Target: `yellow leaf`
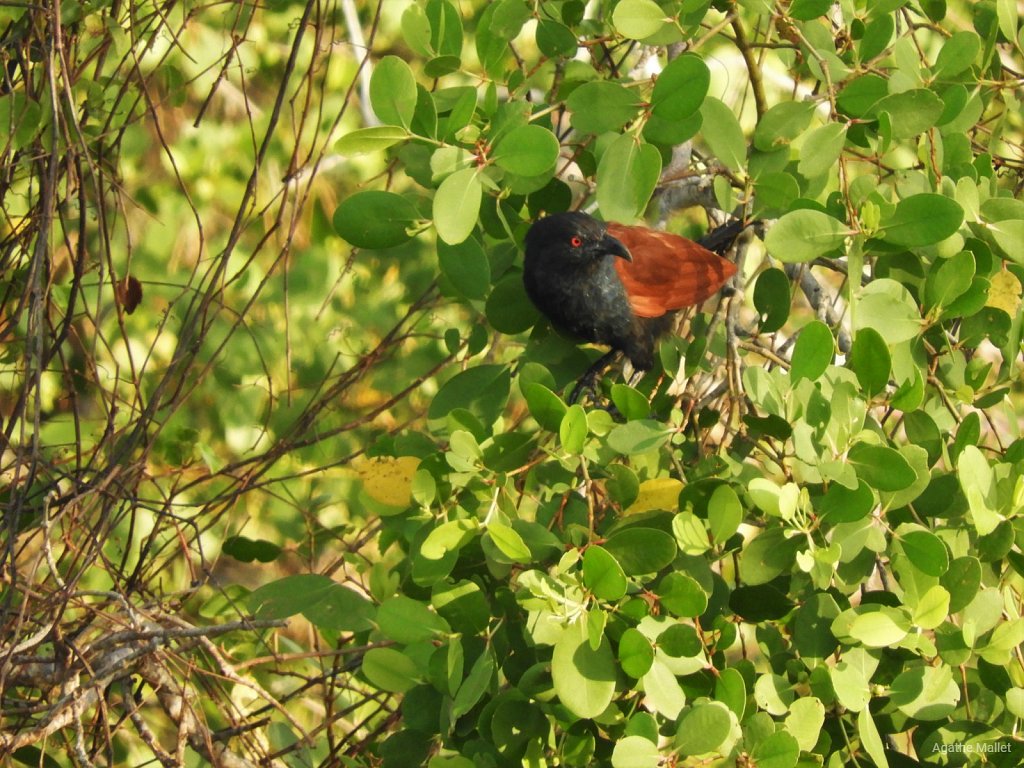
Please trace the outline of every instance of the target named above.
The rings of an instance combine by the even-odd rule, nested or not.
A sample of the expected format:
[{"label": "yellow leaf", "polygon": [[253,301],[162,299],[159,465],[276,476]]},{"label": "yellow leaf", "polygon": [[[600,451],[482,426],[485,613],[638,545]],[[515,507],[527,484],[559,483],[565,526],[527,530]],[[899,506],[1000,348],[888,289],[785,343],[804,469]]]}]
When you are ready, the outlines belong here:
[{"label": "yellow leaf", "polygon": [[367,495],[376,501],[389,506],[404,507],[411,503],[411,484],[420,462],[419,458],[409,456],[397,457],[382,456],[369,458],[363,457],[353,462],[353,466],[362,482]]},{"label": "yellow leaf", "polygon": [[678,496],[683,487],[683,483],[677,479],[671,478],[657,478],[641,482],[637,498],[624,514],[633,515],[653,510],[677,511],[678,506]]},{"label": "yellow leaf", "polygon": [[1012,319],[1019,313],[1021,306],[1022,287],[1018,277],[1008,270],[1004,269],[992,278],[986,306],[1004,310]]}]

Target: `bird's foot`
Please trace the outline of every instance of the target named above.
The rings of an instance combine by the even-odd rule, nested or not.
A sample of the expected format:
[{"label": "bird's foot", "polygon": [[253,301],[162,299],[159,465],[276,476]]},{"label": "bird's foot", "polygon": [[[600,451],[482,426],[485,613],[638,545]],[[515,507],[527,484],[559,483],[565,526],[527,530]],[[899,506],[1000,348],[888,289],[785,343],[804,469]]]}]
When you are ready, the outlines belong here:
[{"label": "bird's foot", "polygon": [[569,405],[576,403],[584,392],[590,391],[591,395],[596,395],[600,377],[618,356],[618,351],[612,350],[599,358],[578,380],[568,400]]}]

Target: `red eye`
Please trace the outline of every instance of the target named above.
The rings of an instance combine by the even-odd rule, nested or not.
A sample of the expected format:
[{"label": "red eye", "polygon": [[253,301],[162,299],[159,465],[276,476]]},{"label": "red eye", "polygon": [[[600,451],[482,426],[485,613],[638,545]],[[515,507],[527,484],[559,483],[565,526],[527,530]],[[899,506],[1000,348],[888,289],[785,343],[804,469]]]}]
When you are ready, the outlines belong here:
[{"label": "red eye", "polygon": [[577,248],[582,245],[582,239],[578,236],[573,236],[570,241],[571,247]]}]

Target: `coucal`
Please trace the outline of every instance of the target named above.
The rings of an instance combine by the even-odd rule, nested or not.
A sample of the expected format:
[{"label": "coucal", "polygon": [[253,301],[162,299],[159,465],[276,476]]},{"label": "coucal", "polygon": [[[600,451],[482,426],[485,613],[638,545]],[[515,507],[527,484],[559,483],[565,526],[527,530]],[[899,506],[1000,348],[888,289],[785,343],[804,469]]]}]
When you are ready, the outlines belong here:
[{"label": "coucal", "polygon": [[574,402],[584,387],[620,353],[624,353],[637,371],[652,368],[656,340],[673,326],[675,311],[701,303],[721,289],[737,268],[715,252],[728,250],[745,225],[735,221],[711,232],[698,243],[674,234],[642,227],[602,222],[582,212],[564,212],[541,218],[530,227],[525,239],[524,285],[529,298],[554,326],[584,340],[612,347],[581,379],[569,400]]}]

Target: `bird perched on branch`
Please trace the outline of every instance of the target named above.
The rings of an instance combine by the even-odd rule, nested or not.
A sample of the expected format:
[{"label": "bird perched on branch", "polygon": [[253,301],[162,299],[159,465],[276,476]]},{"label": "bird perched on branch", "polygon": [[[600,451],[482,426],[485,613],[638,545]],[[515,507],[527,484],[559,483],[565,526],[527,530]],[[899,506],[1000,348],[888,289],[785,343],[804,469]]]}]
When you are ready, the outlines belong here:
[{"label": "bird perched on branch", "polygon": [[698,243],[674,234],[642,227],[602,222],[582,212],[564,212],[541,218],[530,227],[525,239],[524,285],[529,298],[554,326],[584,340],[609,346],[612,350],[597,361],[578,383],[569,401],[573,401],[621,353],[640,371],[653,367],[656,340],[672,327],[675,311],[699,304],[717,292],[736,271],[735,265],[717,254],[726,252],[746,225],[735,221],[709,233]]}]

